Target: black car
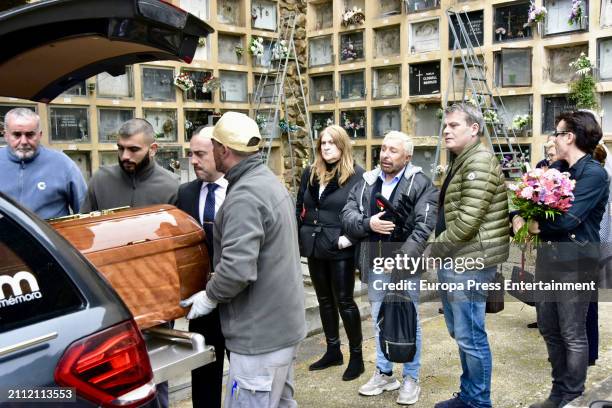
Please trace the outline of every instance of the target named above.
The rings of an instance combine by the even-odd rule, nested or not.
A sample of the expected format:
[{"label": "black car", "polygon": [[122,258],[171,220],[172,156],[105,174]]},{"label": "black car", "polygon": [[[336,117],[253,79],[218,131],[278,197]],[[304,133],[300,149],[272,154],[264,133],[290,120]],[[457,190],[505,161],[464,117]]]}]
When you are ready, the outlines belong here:
[{"label": "black car", "polygon": [[[98,271],[72,246],[44,221],[0,192],[0,406],[32,406],[37,400],[58,401],[44,406],[76,406],[67,399],[76,400],[78,406],[112,406],[131,407],[155,404],[155,384],[214,360],[214,354],[201,335],[160,328],[141,333],[126,306]],[[199,40],[213,31],[209,26],[195,17],[161,0],[44,0],[0,13],[0,95],[48,103],[65,90],[89,77],[105,71],[113,75],[123,74],[126,65],[156,60],[177,60],[191,62]],[[71,389],[57,389],[60,385]]]}]

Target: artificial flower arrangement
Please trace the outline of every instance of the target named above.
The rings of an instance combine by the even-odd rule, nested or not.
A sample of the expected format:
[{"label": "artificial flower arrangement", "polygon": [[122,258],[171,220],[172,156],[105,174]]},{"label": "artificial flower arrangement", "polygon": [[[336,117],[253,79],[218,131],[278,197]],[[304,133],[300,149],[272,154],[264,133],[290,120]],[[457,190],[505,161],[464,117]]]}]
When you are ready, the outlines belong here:
[{"label": "artificial flower arrangement", "polygon": [[273,48],[272,49],[272,59],[275,60],[283,59],[287,57],[289,53],[289,51],[286,40],[279,40],[281,41],[275,43]]},{"label": "artificial flower arrangement", "polygon": [[525,115],[518,115],[514,116],[512,123],[512,128],[516,130],[521,130],[526,129],[529,124],[531,120],[531,115],[527,114],[523,114]]},{"label": "artificial flower arrangement", "polygon": [[351,60],[356,59],[358,55],[356,51],[354,49],[354,45],[350,42],[344,46],[341,51],[341,59],[344,60]]},{"label": "artificial flower arrangement", "polygon": [[201,90],[205,93],[212,92],[216,89],[220,87],[220,80],[214,76],[210,76],[203,81]]},{"label": "artificial flower arrangement", "polygon": [[512,202],[518,210],[520,216],[525,219],[525,224],[515,234],[513,241],[522,244],[532,241],[536,246],[539,242],[538,235],[532,236],[528,230],[530,221],[539,218],[554,219],[555,215],[560,215],[568,211],[574,199],[575,180],[571,180],[567,172],[561,172],[554,168],[546,170],[540,168],[529,171],[523,175],[520,183],[508,186],[513,193]]},{"label": "artificial flower arrangement", "polygon": [[547,13],[547,9],[543,6],[536,6],[533,0],[530,3],[530,7],[528,13],[528,22],[523,25],[527,26],[542,22],[545,20]]},{"label": "artificial flower arrangement", "polygon": [[[324,127],[324,125],[318,120],[314,120],[313,127],[316,133],[317,132]],[[333,125],[333,121],[332,118],[327,118],[326,122],[325,120],[325,127],[327,127]]]},{"label": "artificial flower arrangement", "polygon": [[258,115],[257,113],[255,120],[257,124],[260,131],[262,131],[266,128],[267,124],[267,117],[263,114],[259,113]]},{"label": "artificial flower arrangement", "polygon": [[264,55],[264,49],[263,38],[261,37],[252,37],[249,44],[249,51],[252,55],[256,57],[260,57]]},{"label": "artificial flower arrangement", "polygon": [[181,89],[183,91],[187,91],[192,88],[194,87],[194,83],[189,74],[183,72],[175,76],[174,81],[174,85]]},{"label": "artificial flower arrangement", "polygon": [[357,131],[364,128],[365,127],[364,118],[360,117],[358,121],[354,121],[351,119],[349,119],[346,113],[343,113],[343,121],[345,130],[349,131],[353,129],[353,137],[356,138],[357,136]]},{"label": "artificial flower arrangement", "polygon": [[568,23],[570,25],[580,25],[582,19],[583,19],[584,15],[583,0],[572,0],[572,7],[569,14]]},{"label": "artificial flower arrangement", "polygon": [[238,57],[242,56],[244,52],[244,48],[241,46],[235,46],[234,50],[236,54]]},{"label": "artificial flower arrangement", "polygon": [[365,15],[361,8],[355,6],[351,9],[345,9],[345,11],[342,15],[342,25],[346,27],[352,25],[363,24],[365,20]]},{"label": "artificial flower arrangement", "polygon": [[493,110],[489,109],[488,109],[484,111],[483,116],[485,122],[493,124],[499,123],[499,118],[497,112]]}]

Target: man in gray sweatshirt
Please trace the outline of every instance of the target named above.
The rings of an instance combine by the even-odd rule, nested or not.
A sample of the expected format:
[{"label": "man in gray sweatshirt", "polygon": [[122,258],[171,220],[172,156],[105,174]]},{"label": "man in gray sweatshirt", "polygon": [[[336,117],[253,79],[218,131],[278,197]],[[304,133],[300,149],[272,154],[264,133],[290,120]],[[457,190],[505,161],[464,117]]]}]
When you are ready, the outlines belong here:
[{"label": "man in gray sweatshirt", "polygon": [[222,329],[230,355],[230,368],[224,408],[243,407],[297,407],[293,397],[293,367],[298,344],[306,335],[303,288],[294,204],[287,190],[263,162],[258,150],[261,139],[257,123],[243,114],[227,111],[213,129],[213,151],[217,170],[224,173],[229,184],[225,200],[215,217],[213,238],[215,274],[208,282],[206,289],[181,302],[182,307],[192,306],[186,318],[191,319],[210,313],[218,303]]}]

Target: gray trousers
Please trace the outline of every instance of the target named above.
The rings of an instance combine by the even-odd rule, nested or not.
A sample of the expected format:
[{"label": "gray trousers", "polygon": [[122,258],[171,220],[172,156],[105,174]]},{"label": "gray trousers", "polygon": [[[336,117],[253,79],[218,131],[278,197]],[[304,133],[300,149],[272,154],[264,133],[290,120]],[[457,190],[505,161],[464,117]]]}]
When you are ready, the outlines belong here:
[{"label": "gray trousers", "polygon": [[230,364],[224,408],[274,408],[279,407],[296,408],[297,404],[293,397],[294,393],[293,374],[298,345],[294,345],[277,351],[258,355],[244,355],[230,352]]}]

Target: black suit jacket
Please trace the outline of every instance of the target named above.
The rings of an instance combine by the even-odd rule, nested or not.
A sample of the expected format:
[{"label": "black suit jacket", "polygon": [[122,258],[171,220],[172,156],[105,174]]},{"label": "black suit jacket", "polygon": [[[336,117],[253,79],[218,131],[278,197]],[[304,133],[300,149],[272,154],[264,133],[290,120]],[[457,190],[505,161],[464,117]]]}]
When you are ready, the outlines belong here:
[{"label": "black suit jacket", "polygon": [[180,185],[178,195],[177,207],[191,216],[199,223],[201,224],[199,213],[199,204],[201,187],[203,182],[199,178],[190,182]]}]

